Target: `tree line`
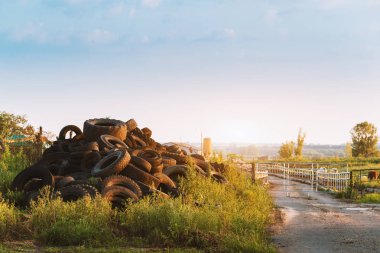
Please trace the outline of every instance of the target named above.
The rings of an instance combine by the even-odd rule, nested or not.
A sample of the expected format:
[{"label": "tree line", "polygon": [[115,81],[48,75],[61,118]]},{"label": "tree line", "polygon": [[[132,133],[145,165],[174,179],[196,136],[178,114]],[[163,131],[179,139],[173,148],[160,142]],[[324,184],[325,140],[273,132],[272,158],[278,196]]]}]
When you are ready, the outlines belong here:
[{"label": "tree line", "polygon": [[[376,157],[380,156],[380,154],[377,146],[378,142],[378,138],[377,129],[375,125],[366,121],[356,124],[350,132],[351,136],[351,143],[347,143],[345,151],[347,157]],[[305,138],[306,134],[300,129],[296,143],[292,141],[288,141],[282,144],[278,152],[281,159],[286,159],[302,159],[302,152]]]}]

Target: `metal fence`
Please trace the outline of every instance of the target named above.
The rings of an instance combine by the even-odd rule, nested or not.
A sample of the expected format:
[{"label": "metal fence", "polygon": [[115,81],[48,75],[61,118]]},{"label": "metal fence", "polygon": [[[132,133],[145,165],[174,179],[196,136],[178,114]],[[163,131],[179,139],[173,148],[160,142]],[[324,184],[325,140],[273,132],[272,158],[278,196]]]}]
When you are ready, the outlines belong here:
[{"label": "metal fence", "polygon": [[269,174],[268,170],[259,168],[252,163],[244,162],[234,162],[234,164],[238,170],[242,173],[244,173],[251,176],[252,179],[260,181],[264,183],[268,183],[268,180]]},{"label": "metal fence", "polygon": [[340,172],[335,168],[327,169],[323,167],[318,164],[310,164],[308,169],[305,165],[300,166],[296,166],[295,164],[286,163],[282,164],[276,163],[257,163],[256,168],[257,171],[261,171],[264,170],[268,171],[268,174],[274,176],[284,178],[284,179],[298,181],[304,183],[310,184],[312,189],[316,190],[321,189],[335,191],[345,191],[350,185],[350,172],[346,171]]}]

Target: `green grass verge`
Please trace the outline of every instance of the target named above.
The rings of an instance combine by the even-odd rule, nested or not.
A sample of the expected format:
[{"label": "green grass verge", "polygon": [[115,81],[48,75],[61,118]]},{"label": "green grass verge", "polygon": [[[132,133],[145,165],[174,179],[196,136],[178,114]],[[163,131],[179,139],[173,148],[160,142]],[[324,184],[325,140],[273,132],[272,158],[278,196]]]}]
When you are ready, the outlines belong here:
[{"label": "green grass verge", "polygon": [[363,196],[356,200],[359,203],[373,203],[375,204],[380,203],[380,194],[378,193],[370,193],[363,195]]}]

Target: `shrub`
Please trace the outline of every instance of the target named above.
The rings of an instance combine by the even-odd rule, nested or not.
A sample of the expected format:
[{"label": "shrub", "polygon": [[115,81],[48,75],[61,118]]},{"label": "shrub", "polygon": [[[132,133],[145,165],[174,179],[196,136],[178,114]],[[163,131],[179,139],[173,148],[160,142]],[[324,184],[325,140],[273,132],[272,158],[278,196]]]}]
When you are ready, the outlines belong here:
[{"label": "shrub", "polygon": [[363,195],[360,199],[356,200],[360,203],[380,203],[380,194],[378,193],[371,193]]},{"label": "shrub", "polygon": [[0,240],[8,239],[17,231],[17,227],[19,219],[19,215],[13,204],[10,204],[1,199],[1,195],[0,198]]},{"label": "shrub", "polygon": [[92,245],[90,246],[107,245],[112,243],[114,229],[112,225],[112,220],[115,216],[115,212],[111,208],[110,204],[99,196],[92,201],[89,197],[73,202],[63,202],[60,198],[49,201],[48,194],[44,194],[45,196],[41,198],[36,202],[33,202],[31,206],[31,225],[35,238],[40,242],[52,245]]},{"label": "shrub", "polygon": [[273,205],[264,187],[252,184],[248,178],[232,169],[226,173],[231,185],[222,185],[215,182],[210,179],[191,174],[189,180],[181,181],[182,195],[177,199],[165,200],[154,198],[146,198],[136,204],[129,206],[125,212],[119,213],[120,225],[131,236],[140,238],[151,245],[171,246],[190,246],[210,250],[226,252],[271,252],[273,249],[266,237],[265,228],[269,221]]},{"label": "shrub", "polygon": [[9,190],[12,182],[14,178],[17,174],[31,164],[23,153],[22,150],[19,152],[15,154],[11,154],[8,148],[7,147],[5,151],[2,155],[0,161],[0,192],[7,193]]}]

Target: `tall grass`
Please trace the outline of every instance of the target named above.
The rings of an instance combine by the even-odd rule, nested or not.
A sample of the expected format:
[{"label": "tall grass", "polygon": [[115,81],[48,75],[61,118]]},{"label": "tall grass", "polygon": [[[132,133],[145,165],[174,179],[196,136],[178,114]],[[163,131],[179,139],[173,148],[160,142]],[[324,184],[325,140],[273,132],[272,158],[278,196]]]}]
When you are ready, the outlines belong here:
[{"label": "tall grass", "polygon": [[113,242],[113,227],[112,225],[115,214],[109,203],[99,196],[93,200],[88,197],[75,202],[63,202],[60,198],[56,199],[50,200],[47,193],[36,202],[32,203],[30,213],[31,211],[30,225],[36,239],[42,243],[52,245],[86,245],[97,246],[109,244]]},{"label": "tall grass", "polygon": [[[251,183],[249,178],[237,172],[235,168],[231,168],[224,173],[230,183],[225,185],[214,182],[211,178],[199,176],[194,172],[190,173],[188,179],[180,181],[181,195],[175,199],[162,199],[157,196],[146,197],[134,204],[129,204],[125,210],[113,210],[108,202],[99,196],[94,199],[87,198],[74,202],[64,202],[60,199],[49,199],[50,192],[47,188],[42,191],[42,197],[32,203],[30,209],[19,211],[12,203],[1,200],[0,205],[0,239],[14,239],[14,231],[25,231],[29,239],[33,239],[42,245],[82,246],[87,247],[109,246],[109,247],[134,245],[140,247],[146,247],[190,249],[213,252],[274,252],[265,230],[269,222],[273,204],[264,186]],[[3,175],[0,180],[0,189],[2,193],[15,194],[8,190],[15,175],[29,165],[27,159],[20,153],[12,155],[7,150],[0,161],[0,171]]]},{"label": "tall grass", "polygon": [[17,174],[31,164],[27,157],[23,154],[22,150],[14,154],[10,152],[8,147],[7,146],[5,152],[1,155],[0,164],[0,191],[6,194],[9,190],[12,182],[14,178]]},{"label": "tall grass", "polygon": [[4,201],[0,195],[0,240],[10,239],[11,238],[13,234],[17,232],[17,230],[19,219],[19,214],[13,204],[10,204]]},{"label": "tall grass", "polygon": [[145,199],[134,205],[129,206],[124,213],[119,214],[120,223],[129,235],[140,238],[150,245],[181,246],[189,246],[221,252],[269,252],[274,251],[267,239],[265,231],[272,208],[272,201],[263,187],[252,184],[248,179],[232,169],[226,174],[231,183],[230,185],[222,185],[214,182],[209,178],[204,178],[191,174],[189,180],[182,181],[182,196],[177,199],[168,200],[152,199]]},{"label": "tall grass", "polygon": [[369,193],[364,195],[356,201],[359,203],[371,203],[376,204],[380,203],[380,194],[378,193]]}]

